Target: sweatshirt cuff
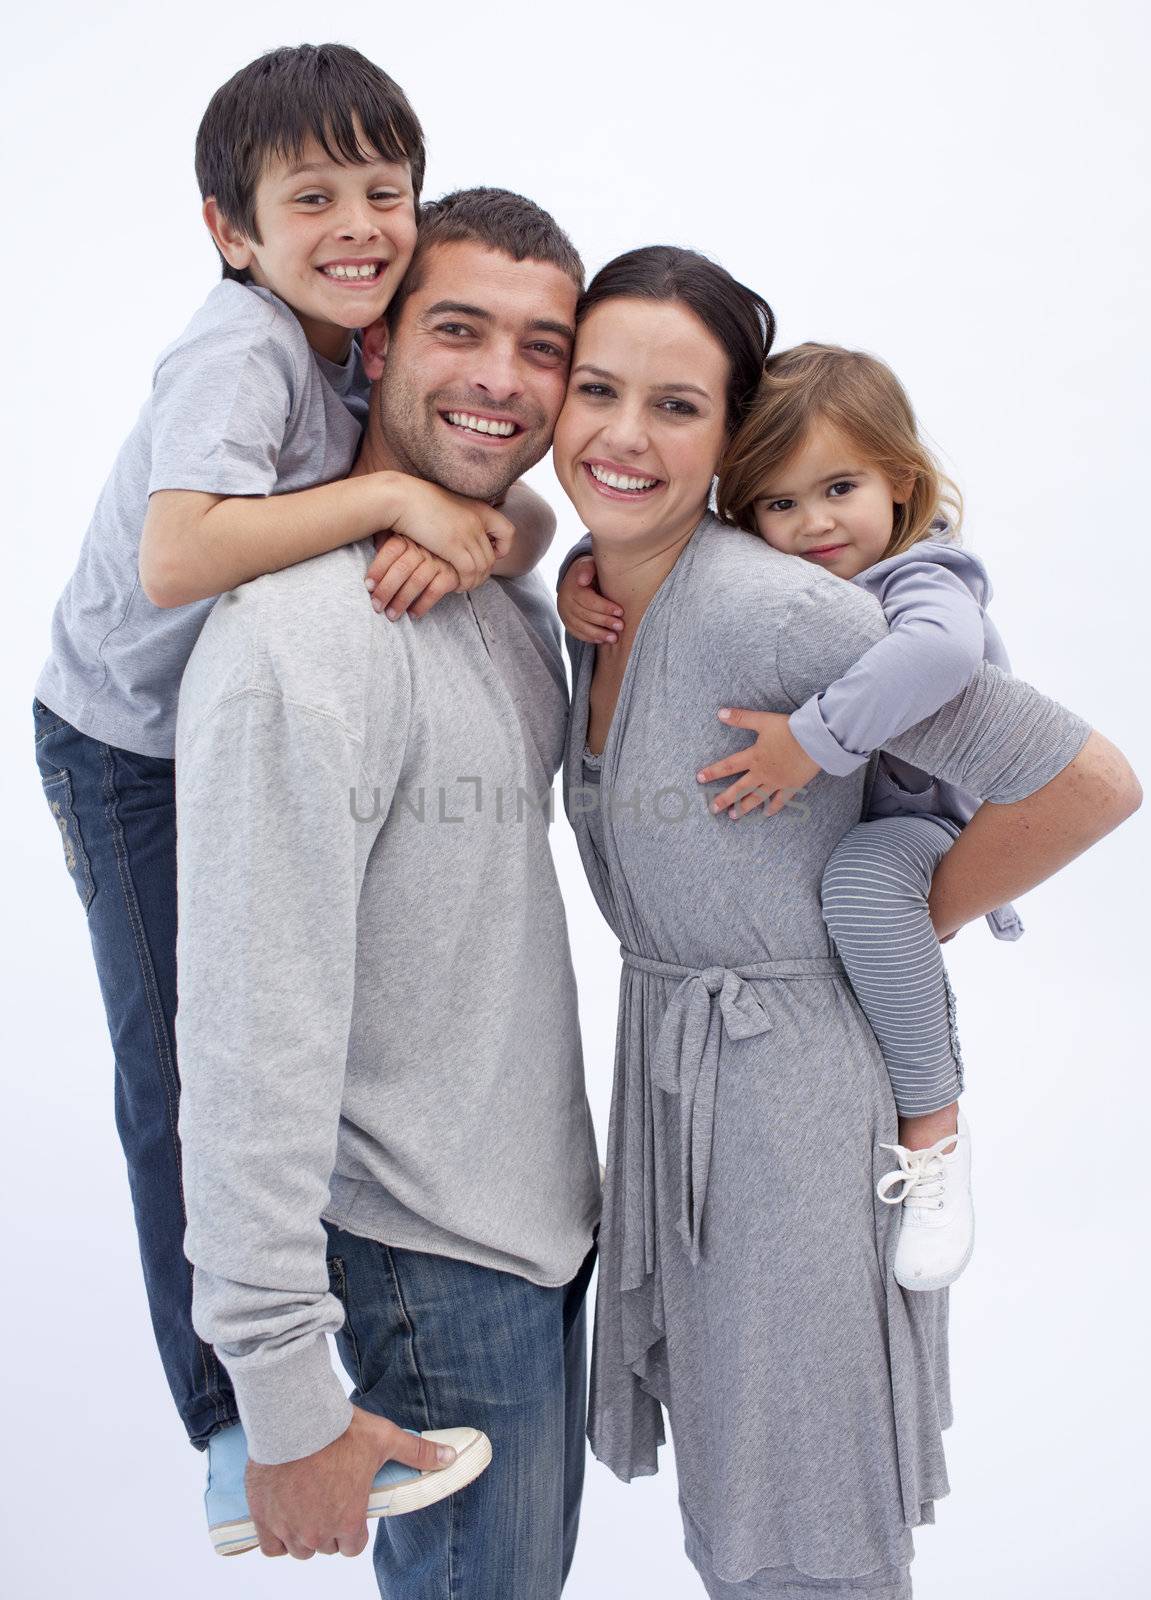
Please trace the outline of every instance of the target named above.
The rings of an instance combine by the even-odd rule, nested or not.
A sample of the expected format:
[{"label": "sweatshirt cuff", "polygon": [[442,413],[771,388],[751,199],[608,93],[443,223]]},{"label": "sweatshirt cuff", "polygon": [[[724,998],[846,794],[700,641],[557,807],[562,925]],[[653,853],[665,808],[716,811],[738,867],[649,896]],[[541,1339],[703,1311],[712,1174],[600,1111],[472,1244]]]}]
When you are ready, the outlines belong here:
[{"label": "sweatshirt cuff", "polygon": [[284,1354],[271,1354],[255,1368],[242,1362],[233,1367],[219,1351],[231,1378],[247,1440],[250,1460],[261,1464],[278,1465],[314,1454],[344,1434],[352,1419],[352,1407],[332,1367],[326,1338],[319,1334]]},{"label": "sweatshirt cuff", "polygon": [[813,696],[789,717],[789,728],[795,738],[811,759],[817,763],[823,771],[833,776],[844,777],[849,775],[867,762],[870,756],[845,750],[826,727],[819,706],[819,696]]},{"label": "sweatshirt cuff", "polygon": [[576,545],[572,547],[562,560],[556,581],[557,590],[575,561],[584,557],[593,555],[592,541],[589,535],[585,535]]}]

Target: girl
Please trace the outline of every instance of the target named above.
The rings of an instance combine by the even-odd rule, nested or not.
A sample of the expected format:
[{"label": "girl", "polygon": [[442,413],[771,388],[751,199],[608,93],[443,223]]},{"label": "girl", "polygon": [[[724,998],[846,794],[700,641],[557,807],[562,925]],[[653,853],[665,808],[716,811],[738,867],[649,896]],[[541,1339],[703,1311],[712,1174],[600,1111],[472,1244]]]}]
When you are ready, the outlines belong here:
[{"label": "girl", "polygon": [[[726,520],[876,595],[891,630],[839,679],[789,715],[732,709],[718,713],[727,725],[755,730],[755,744],[699,772],[700,782],[735,778],[711,805],[737,819],[765,802],[772,816],[821,771],[842,778],[866,763],[874,751],[960,694],[985,660],[1006,671],[1008,658],[985,609],[992,590],[981,562],[955,544],[961,500],[919,437],[912,408],[894,373],[873,356],[809,343],[768,360],[760,390],[721,464],[716,504]],[[956,1104],[964,1083],[953,1001],[928,903],[934,869],[980,801],[886,754],[879,755],[863,821],[845,836],[829,860],[821,885],[824,916],[862,1006],[882,1047],[901,1121],[895,1167],[876,1187],[882,1201],[903,1206],[894,1276],[907,1289],[931,1290],[955,1281],[971,1256],[970,1134]],[[560,612],[571,634],[597,644],[617,631],[622,612],[592,590],[593,566],[575,562],[560,586]],[[987,916],[996,937],[1015,940],[1023,929],[1010,905]]]}]

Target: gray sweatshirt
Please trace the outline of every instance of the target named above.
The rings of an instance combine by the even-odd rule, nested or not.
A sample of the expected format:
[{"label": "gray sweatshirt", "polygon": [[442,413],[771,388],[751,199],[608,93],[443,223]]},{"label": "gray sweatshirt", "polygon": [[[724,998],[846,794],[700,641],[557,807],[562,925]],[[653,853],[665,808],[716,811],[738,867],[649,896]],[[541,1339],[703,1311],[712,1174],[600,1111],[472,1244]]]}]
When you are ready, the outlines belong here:
[{"label": "gray sweatshirt", "polygon": [[274,1464],[318,1451],[346,1428],[350,1407],[330,1364],[324,1335],[340,1326],[343,1311],[329,1292],[323,1219],[391,1245],[464,1259],[551,1286],[570,1280],[590,1247],[599,1207],[598,1161],[582,1075],[576,992],[560,895],[547,838],[551,782],[562,752],[567,697],[554,612],[538,580],[490,581],[471,596],[451,595],[418,624],[376,616],[362,582],[374,549],[368,540],[260,579],[223,596],[209,617],[183,677],[177,731],[180,1118],[196,1330],[215,1346],[232,1377],[253,1460]]}]

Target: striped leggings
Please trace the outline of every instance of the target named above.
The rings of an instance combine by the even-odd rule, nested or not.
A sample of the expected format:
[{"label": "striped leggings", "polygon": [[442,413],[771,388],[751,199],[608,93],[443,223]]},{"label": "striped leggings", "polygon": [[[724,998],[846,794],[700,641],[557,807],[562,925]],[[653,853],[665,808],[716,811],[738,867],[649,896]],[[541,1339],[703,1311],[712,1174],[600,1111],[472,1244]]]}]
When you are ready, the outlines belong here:
[{"label": "striped leggings", "polygon": [[917,1117],[952,1103],[963,1090],[963,1069],[955,1023],[954,999],[926,902],[936,865],[954,840],[947,826],[925,817],[901,816],[860,823],[845,835],[828,861],[822,882],[822,912],[858,1000],[875,1033],[889,1073],[898,1114]]}]

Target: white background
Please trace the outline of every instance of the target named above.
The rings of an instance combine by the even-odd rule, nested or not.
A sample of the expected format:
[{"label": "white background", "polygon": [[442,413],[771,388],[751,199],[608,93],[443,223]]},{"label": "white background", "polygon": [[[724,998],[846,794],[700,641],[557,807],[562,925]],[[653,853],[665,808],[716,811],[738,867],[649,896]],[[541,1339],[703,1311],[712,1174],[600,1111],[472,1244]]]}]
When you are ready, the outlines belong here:
[{"label": "white background", "polygon": [[[968,538],[992,567],[997,618],[1020,674],[1081,711],[1149,772],[1143,676],[1147,630],[1147,14],[1138,0],[763,4],[418,5],[64,3],[23,7],[4,37],[7,590],[3,634],[4,857],[8,875],[3,953],[5,1231],[3,1593],[16,1598],[374,1595],[369,1562],[221,1561],[210,1552],[199,1507],[203,1462],[183,1442],[151,1343],[111,1105],[111,1058],[84,922],[32,764],[30,697],[55,603],[108,467],[146,392],[151,362],[216,281],[215,258],[199,222],[191,153],[198,119],[214,87],[263,48],[335,36],[366,51],[404,84],[429,134],[428,195],[479,182],[518,188],[552,209],[595,268],[619,250],[660,240],[702,247],[772,300],[783,346],[808,337],[874,349],[897,369],[968,496]],[[980,1248],[953,1300],[956,1421],[948,1446],[953,1492],[917,1539],[920,1600],[1147,1595],[1146,1309],[1148,1140],[1145,820],[1141,817],[1026,901],[1027,939],[1010,948],[974,927],[949,948],[969,1071],[968,1115],[974,1127]],[[625,1488],[591,1462],[572,1600],[701,1595],[682,1551],[670,1458],[661,1477]],[[554,832],[581,984],[590,1093],[604,1134],[618,963],[561,821]],[[579,533],[546,463],[534,477],[561,509],[557,554]]]}]

